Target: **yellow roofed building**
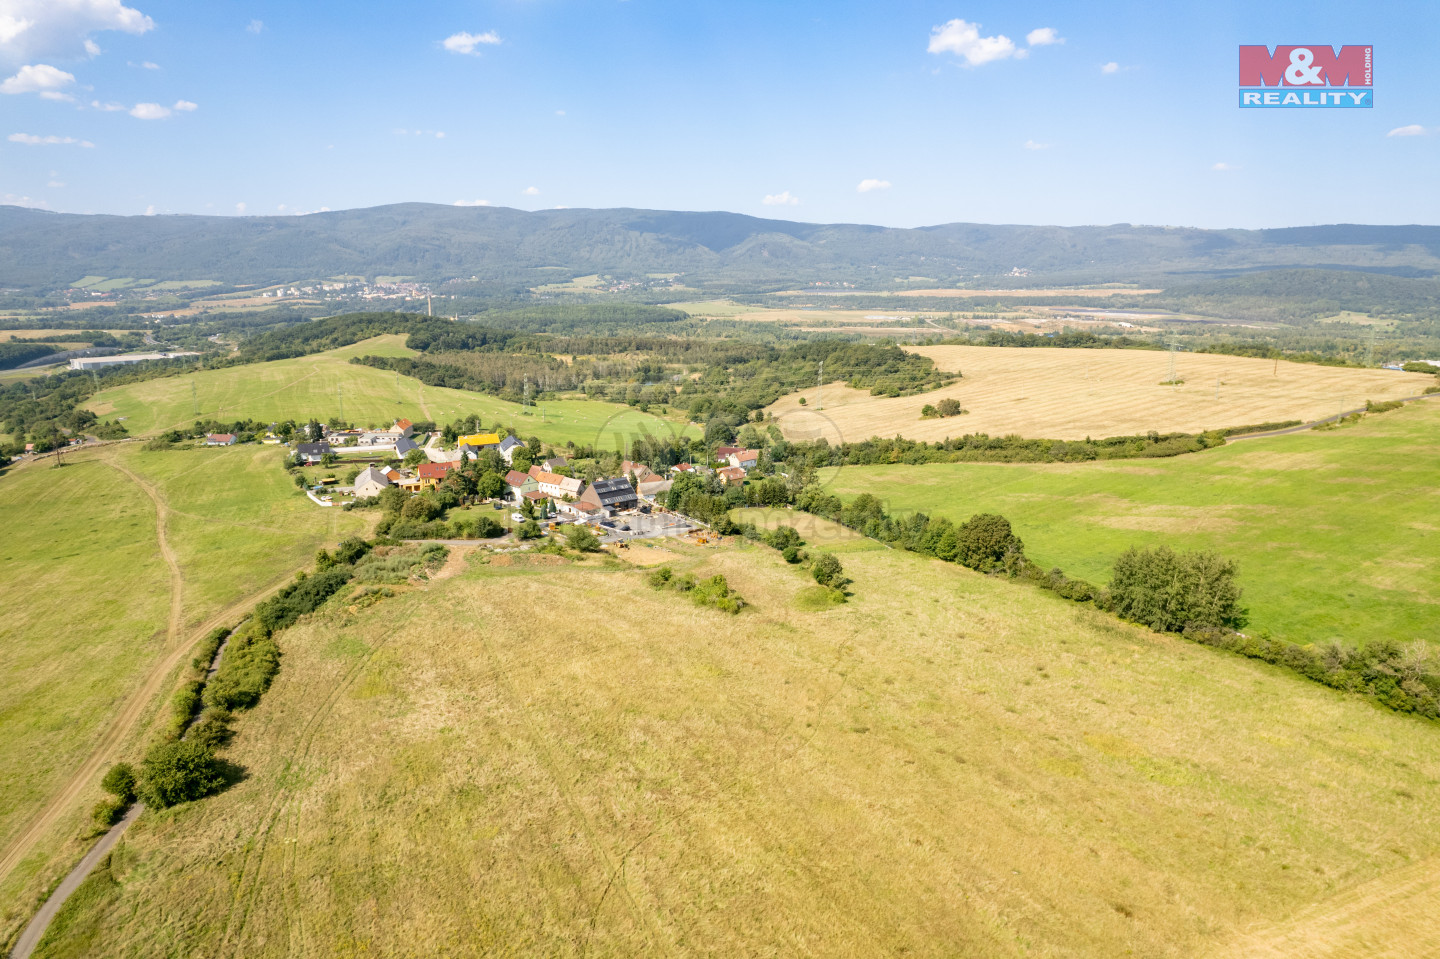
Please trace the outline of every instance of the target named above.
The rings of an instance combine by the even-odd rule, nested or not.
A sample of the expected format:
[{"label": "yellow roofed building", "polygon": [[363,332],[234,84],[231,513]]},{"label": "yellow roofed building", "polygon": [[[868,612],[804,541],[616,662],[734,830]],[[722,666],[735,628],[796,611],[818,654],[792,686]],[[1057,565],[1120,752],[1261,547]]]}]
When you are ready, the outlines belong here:
[{"label": "yellow roofed building", "polygon": [[496,433],[469,434],[458,438],[458,445],[467,445],[477,450],[487,447],[498,446],[502,438]]}]

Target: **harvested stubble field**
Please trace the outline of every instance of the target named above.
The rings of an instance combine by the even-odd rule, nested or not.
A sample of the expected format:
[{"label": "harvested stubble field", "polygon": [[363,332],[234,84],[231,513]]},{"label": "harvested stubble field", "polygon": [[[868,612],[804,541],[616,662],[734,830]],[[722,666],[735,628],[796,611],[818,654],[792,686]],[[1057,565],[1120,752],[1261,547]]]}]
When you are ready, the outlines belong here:
[{"label": "harvested stubble field", "polygon": [[897,513],[917,511],[962,522],[975,513],[997,512],[1011,520],[1033,560],[1098,584],[1108,582],[1115,558],[1130,546],[1212,550],[1237,562],[1251,617],[1247,632],[1265,631],[1300,644],[1338,639],[1357,644],[1377,639],[1440,641],[1440,484],[1440,401],[1430,399],[1335,429],[1228,443],[1224,448],[1174,458],[1066,464],[973,463],[847,467],[822,472],[820,479],[843,498],[868,491]]},{"label": "harvested stubble field", "polygon": [[630,438],[643,431],[660,436],[691,429],[687,425],[617,404],[588,400],[564,400],[527,408],[484,394],[424,385],[420,381],[385,370],[349,363],[350,357],[413,355],[400,335],[387,335],[335,350],[299,358],[204,371],[119,386],[96,394],[85,406],[104,418],[124,416],[131,434],[144,436],[194,424],[194,401],[198,399],[201,417],[224,421],[245,418],[266,422],[314,417],[324,421],[343,412],[346,420],[363,425],[384,425],[399,417],[443,423],[473,413],[482,417],[487,426],[504,419],[522,436],[536,435],[548,443],[599,443],[613,449],[618,438]]},{"label": "harvested stubble field", "polygon": [[[88,809],[100,795],[97,771],[77,794],[60,800],[72,778],[113,732],[110,763],[126,742],[143,734],[145,719],[170,692],[159,664],[209,627],[206,622],[237,602],[266,590],[309,562],[319,545],[365,529],[363,516],[316,508],[296,490],[278,464],[280,450],[256,446],[151,452],[126,444],[69,454],[64,468],[52,469],[48,460],[12,469],[0,482],[0,513],[25,520],[10,524],[0,564],[10,600],[0,626],[0,851],[0,942],[29,917],[37,895],[79,858]],[[16,846],[38,817],[47,817],[42,831]],[[135,715],[136,698],[153,682],[154,690]]]},{"label": "harvested stubble field", "polygon": [[[701,576],[721,572],[753,606],[735,618],[646,587],[642,572],[608,560],[577,565],[482,565],[358,610],[341,596],[282,635],[283,670],[226,755],[248,774],[226,794],[142,818],[62,914],[37,955],[269,957],[388,955],[1196,956],[1290,941],[1286,919],[1309,907],[1337,928],[1329,942],[1392,936],[1416,956],[1439,950],[1437,869],[1440,781],[1435,729],[1235,657],[1121,625],[1040,592],[884,548],[847,554],[854,594],[847,605],[805,613],[794,602],[810,580],[764,547],[708,549],[667,543],[666,559]],[[1375,955],[1374,951],[1291,950],[1289,956]]]},{"label": "harvested stubble field", "polygon": [[[856,442],[875,436],[931,441],[977,433],[1071,440],[1160,432],[1189,432],[1295,419],[1312,421],[1363,405],[1368,398],[1377,402],[1419,394],[1436,380],[1427,374],[1341,368],[1208,354],[1179,353],[1174,363],[1181,386],[1161,386],[1169,374],[1170,354],[1161,351],[955,346],[906,347],[933,359],[940,369],[961,371],[963,378],[946,387],[916,396],[885,398],[836,384],[784,396],[770,407],[788,438]],[[958,417],[921,419],[921,407],[946,398],[958,399],[967,413]]]}]

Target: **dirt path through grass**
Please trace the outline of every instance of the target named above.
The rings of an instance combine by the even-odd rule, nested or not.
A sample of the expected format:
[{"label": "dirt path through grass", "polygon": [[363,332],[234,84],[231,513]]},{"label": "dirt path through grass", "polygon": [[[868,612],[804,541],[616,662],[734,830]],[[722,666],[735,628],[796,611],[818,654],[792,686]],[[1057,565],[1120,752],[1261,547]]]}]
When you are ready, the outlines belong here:
[{"label": "dirt path through grass", "polygon": [[168,676],[186,657],[195,643],[214,628],[232,623],[255,604],[289,582],[292,573],[287,571],[256,592],[232,603],[184,635],[183,626],[183,600],[184,578],[167,536],[169,509],[157,487],[107,456],[102,460],[134,481],[155,502],[157,538],[160,551],[171,572],[171,599],[165,655],[151,667],[140,687],[134,692],[100,736],[92,752],[66,783],[13,841],[0,858],[0,881],[8,876],[30,851],[36,843],[97,779],[103,766],[113,758],[118,747],[131,735],[147,707],[161,690]]}]

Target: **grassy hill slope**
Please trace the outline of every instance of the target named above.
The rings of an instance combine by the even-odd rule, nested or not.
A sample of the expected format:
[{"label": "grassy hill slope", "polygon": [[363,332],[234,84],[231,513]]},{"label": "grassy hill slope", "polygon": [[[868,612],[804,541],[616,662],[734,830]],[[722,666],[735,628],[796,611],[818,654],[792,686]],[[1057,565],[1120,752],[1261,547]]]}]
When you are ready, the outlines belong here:
[{"label": "grassy hill slope", "polygon": [[414,355],[402,345],[404,336],[380,336],[352,346],[299,358],[247,365],[129,384],[97,393],[85,406],[104,418],[123,417],[132,435],[150,435],[196,422],[195,403],[198,399],[200,418],[227,421],[249,418],[268,423],[292,418],[302,422],[312,416],[324,421],[343,412],[347,421],[384,426],[399,417],[443,423],[475,412],[488,425],[500,421],[509,422],[520,436],[535,435],[552,444],[601,442],[614,449],[616,433],[627,438],[642,430],[663,436],[688,428],[682,423],[639,412],[624,405],[586,400],[565,400],[527,408],[484,394],[425,385],[410,377],[348,362],[353,355]]},{"label": "grassy hill slope", "polygon": [[1379,638],[1403,640],[1440,638],[1440,588],[1434,558],[1440,550],[1440,447],[1440,402],[1421,402],[1335,430],[1232,443],[1221,449],[1172,459],[1066,465],[956,464],[843,468],[824,477],[839,495],[873,492],[895,511],[919,511],[963,521],[978,512],[999,512],[1011,520],[1034,561],[1098,583],[1108,582],[1112,561],[1130,545],[1214,550],[1238,562],[1252,627],[1298,643]]},{"label": "grassy hill slope", "polygon": [[[647,588],[642,573],[614,561],[566,565],[499,556],[359,610],[341,597],[282,635],[283,670],[226,755],[248,774],[226,794],[141,819],[109,862],[65,909],[39,954],[48,957],[172,954],[226,957],[392,955],[1196,956],[1406,868],[1433,877],[1440,841],[1437,730],[1238,658],[1128,627],[1041,593],[903,553],[857,545],[844,556],[856,593],[850,604],[815,613],[798,608],[808,579],[763,548],[634,547],[632,560],[723,573],[753,607],[734,618]],[[1440,907],[1435,882],[1355,917],[1361,934],[1402,934],[1418,954],[1440,948],[1435,928],[1416,918]]]},{"label": "grassy hill slope", "polygon": [[[316,507],[298,492],[279,465],[280,450],[257,446],[152,452],[127,444],[66,455],[67,465],[57,471],[47,461],[12,469],[0,484],[0,511],[11,519],[0,561],[8,598],[0,626],[0,851],[7,855],[37,815],[55,813],[10,874],[0,873],[0,941],[33,911],[34,899],[78,859],[90,806],[99,796],[97,771],[76,795],[57,803],[57,798],[96,750],[109,740],[107,762],[114,761],[170,694],[164,664],[228,607],[285,579],[310,561],[319,545],[365,529],[364,517]],[[164,541],[176,561],[173,574],[160,549],[156,529],[163,508]]]}]

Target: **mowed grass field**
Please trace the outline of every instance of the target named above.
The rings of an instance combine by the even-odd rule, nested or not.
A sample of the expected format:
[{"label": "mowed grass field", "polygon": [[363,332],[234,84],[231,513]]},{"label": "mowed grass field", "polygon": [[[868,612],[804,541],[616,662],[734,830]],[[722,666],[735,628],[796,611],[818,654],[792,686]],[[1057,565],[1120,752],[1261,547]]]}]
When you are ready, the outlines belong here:
[{"label": "mowed grass field", "polygon": [[587,400],[565,400],[527,408],[483,394],[429,386],[389,371],[349,363],[351,357],[368,355],[397,356],[411,355],[398,334],[307,357],[207,371],[125,385],[97,393],[86,406],[104,418],[123,417],[132,435],[145,436],[194,423],[197,399],[201,417],[224,421],[248,417],[263,422],[316,418],[325,421],[343,411],[346,420],[362,425],[386,425],[399,417],[443,423],[475,413],[489,426],[504,420],[522,437],[534,435],[549,443],[601,443],[608,449],[643,432],[665,436],[689,428],[681,422],[643,413],[623,405]]},{"label": "mowed grass field", "polygon": [[504,556],[358,610],[341,597],[282,635],[283,670],[225,755],[246,769],[245,780],[213,799],[144,816],[56,922],[37,956],[80,956],[945,956],[1203,956],[1288,943],[1294,914],[1311,909],[1330,930],[1322,950],[1285,950],[1285,956],[1432,955],[1439,949],[1440,757],[1435,726],[1396,716],[1261,665],[1130,627],[1036,591],[901,552],[873,548],[844,555],[855,596],[822,612],[796,608],[810,579],[761,546],[704,549],[673,543],[624,551],[634,562],[725,576],[753,606],[734,618],[645,586],[643,571],[593,560],[579,567]]},{"label": "mowed grass field", "polygon": [[[856,442],[875,436],[931,441],[977,433],[1071,440],[1156,432],[1189,432],[1295,419],[1311,422],[1374,401],[1417,395],[1437,380],[1428,374],[1337,368],[1219,355],[1180,353],[1174,361],[1181,386],[1160,386],[1169,376],[1170,354],[1161,351],[944,346],[906,348],[932,358],[940,369],[961,371],[963,378],[947,387],[915,396],[887,398],[835,384],[786,395],[770,407],[788,438]],[[958,417],[921,419],[921,407],[946,398],[958,399],[967,413]]]},{"label": "mowed grass field", "polygon": [[[44,461],[11,470],[0,483],[0,509],[10,520],[0,558],[8,602],[0,624],[0,852],[8,857],[38,815],[55,813],[9,871],[0,871],[0,941],[29,917],[38,894],[79,858],[88,809],[99,796],[98,771],[78,794],[58,802],[67,785],[113,732],[112,753],[143,732],[144,719],[169,693],[163,664],[227,609],[280,583],[311,561],[316,548],[366,528],[365,516],[318,508],[296,490],[280,466],[281,450],[254,446],[151,453],[127,444],[66,455],[67,466],[54,470]],[[165,543],[176,561],[173,575],[160,547],[157,506],[146,486],[162,501]]]},{"label": "mowed grass field", "polygon": [[1035,561],[1097,583],[1107,583],[1114,559],[1129,546],[1212,550],[1238,562],[1253,629],[1304,644],[1336,638],[1361,643],[1374,639],[1440,639],[1440,444],[1440,401],[1420,402],[1334,430],[1234,442],[1220,449],[1170,459],[1064,464],[940,464],[924,466],[844,467],[821,476],[843,498],[865,491],[881,497],[892,511],[918,511],[962,521],[979,512],[998,512],[1009,518]]}]

